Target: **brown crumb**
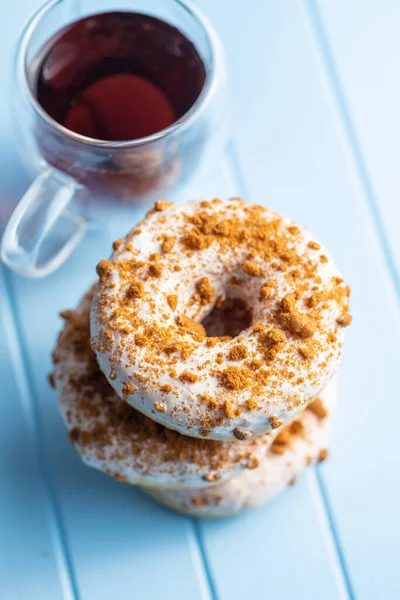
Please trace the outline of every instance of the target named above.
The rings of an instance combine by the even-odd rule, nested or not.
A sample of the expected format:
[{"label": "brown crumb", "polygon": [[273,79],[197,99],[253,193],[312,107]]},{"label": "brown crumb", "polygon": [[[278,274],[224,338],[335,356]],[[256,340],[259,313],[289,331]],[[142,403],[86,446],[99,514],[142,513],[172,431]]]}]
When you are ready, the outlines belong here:
[{"label": "brown crumb", "polygon": [[167,393],[172,391],[173,389],[172,385],[168,384],[163,384],[165,385],[160,386],[160,392],[163,393]]},{"label": "brown crumb", "polygon": [[110,275],[111,272],[115,269],[115,265],[109,261],[105,260],[101,260],[97,265],[96,267],[96,271],[99,276],[101,279],[105,278]]},{"label": "brown crumb", "polygon": [[302,357],[303,358],[307,360],[308,359],[312,358],[313,354],[313,352],[311,348],[307,347],[300,347],[299,349],[298,347],[298,352]]},{"label": "brown crumb", "polygon": [[68,436],[69,439],[73,444],[78,442],[80,433],[78,428],[76,426],[69,431]]},{"label": "brown crumb", "polygon": [[[240,427],[237,427],[233,429],[233,434],[235,438],[241,441],[245,440],[251,437],[251,432],[248,430],[244,429]],[[253,467],[249,467],[251,468],[255,468],[255,466]]]},{"label": "brown crumb", "polygon": [[310,241],[308,244],[308,247],[315,250],[319,250],[321,247],[322,246],[318,243],[314,241]]},{"label": "brown crumb", "polygon": [[158,263],[153,263],[149,265],[148,270],[150,276],[155,278],[159,278],[162,274],[162,265]]},{"label": "brown crumb", "polygon": [[300,421],[302,420],[294,420],[289,426],[290,433],[293,435],[303,435],[304,431],[304,427],[302,422]]},{"label": "brown crumb", "polygon": [[204,236],[192,231],[185,234],[182,240],[183,244],[190,250],[200,250],[206,248],[206,240]]},{"label": "brown crumb", "polygon": [[265,333],[262,340],[267,346],[274,346],[278,345],[283,344],[287,341],[284,331],[278,328],[273,328],[273,329]]},{"label": "brown crumb", "polygon": [[172,311],[175,311],[176,308],[178,303],[178,296],[175,294],[170,294],[168,295],[167,296],[167,301]]},{"label": "brown crumb", "polygon": [[307,409],[311,411],[317,418],[321,420],[327,417],[328,412],[323,404],[322,399],[318,398],[312,402],[308,405]]},{"label": "brown crumb", "polygon": [[249,399],[244,402],[244,404],[245,408],[250,411],[252,411],[256,410],[259,406],[257,400],[253,399]]},{"label": "brown crumb", "polygon": [[214,298],[215,294],[208,277],[203,277],[196,285],[196,289],[200,297],[201,303],[203,305],[209,304]]},{"label": "brown crumb", "polygon": [[246,274],[250,276],[260,276],[262,272],[261,273],[261,269],[260,265],[249,260],[246,260],[243,265],[243,269]]},{"label": "brown crumb", "polygon": [[276,415],[271,415],[268,420],[270,424],[272,429],[275,429],[279,427],[282,423],[278,418]]},{"label": "brown crumb", "polygon": [[232,366],[227,368],[223,371],[219,373],[219,378],[222,385],[228,389],[234,390],[238,390],[247,388],[249,384],[249,377],[247,369],[234,366]]},{"label": "brown crumb", "polygon": [[203,476],[203,480],[211,483],[220,481],[221,477],[222,476],[218,473],[214,472],[210,472]]},{"label": "brown crumb", "polygon": [[245,345],[239,345],[232,347],[228,355],[228,359],[232,361],[237,361],[245,359],[248,355],[248,351]]},{"label": "brown crumb", "polygon": [[113,250],[115,251],[119,249],[123,243],[123,239],[120,238],[120,239],[115,240],[112,245]]},{"label": "brown crumb", "polygon": [[149,344],[149,339],[145,334],[141,333],[136,333],[135,336],[135,344],[140,347],[143,347]]},{"label": "brown crumb", "polygon": [[53,373],[49,373],[48,376],[48,381],[51,388],[55,389],[55,382],[54,375]]},{"label": "brown crumb", "polygon": [[144,284],[141,282],[135,282],[131,284],[130,285],[127,291],[127,297],[130,298],[142,298],[144,295]]},{"label": "brown crumb", "polygon": [[165,210],[173,204],[170,202],[165,201],[161,200],[159,200],[155,202],[154,209],[155,211],[160,212]]},{"label": "brown crumb", "polygon": [[161,250],[163,254],[167,254],[167,253],[171,252],[174,247],[176,239],[176,237],[174,236],[166,236],[163,241],[161,245]]},{"label": "brown crumb", "polygon": [[126,400],[128,396],[129,396],[135,393],[136,389],[135,386],[129,383],[126,383],[122,388],[122,393],[121,391],[122,397],[125,401]]},{"label": "brown crumb", "polygon": [[352,316],[350,314],[346,313],[345,313],[338,318],[337,321],[338,324],[343,327],[347,327],[351,324],[352,320]]},{"label": "brown crumb", "polygon": [[251,457],[247,465],[248,469],[252,470],[260,466],[260,461],[257,457],[253,456],[255,457]]},{"label": "brown crumb", "polygon": [[318,463],[321,463],[327,459],[328,455],[328,451],[325,447],[324,449],[321,449],[318,456]]},{"label": "brown crumb", "polygon": [[215,398],[214,398],[208,394],[203,394],[201,397],[202,401],[206,402],[211,409],[215,409],[218,408],[219,404],[218,400]]},{"label": "brown crumb", "polygon": [[233,408],[232,404],[230,400],[226,400],[223,405],[224,413],[225,411],[225,416],[230,419],[236,418],[235,417],[235,412]]},{"label": "brown crumb", "polygon": [[195,506],[200,507],[204,506],[206,504],[206,500],[203,498],[199,496],[193,496],[191,499],[191,503]]},{"label": "brown crumb", "polygon": [[273,442],[270,447],[270,452],[274,453],[272,454],[282,455],[284,454],[288,446],[276,444],[274,440],[274,444]]},{"label": "brown crumb", "polygon": [[293,335],[302,339],[305,339],[313,336],[315,332],[315,327],[309,317],[301,313],[296,309],[295,302],[295,294],[287,294],[281,301],[277,314],[278,320],[283,328]]},{"label": "brown crumb", "polygon": [[180,381],[186,383],[193,383],[197,382],[199,378],[198,377],[197,375],[191,372],[184,370],[179,377]]},{"label": "brown crumb", "polygon": [[276,282],[275,282],[271,280],[266,283],[261,287],[260,294],[260,299],[262,299],[267,300],[271,298],[275,292],[276,288]]},{"label": "brown crumb", "polygon": [[176,320],[178,325],[185,328],[189,333],[196,334],[203,340],[206,336],[206,331],[204,327],[199,323],[191,319],[185,315],[179,315]]},{"label": "brown crumb", "polygon": [[60,317],[67,321],[69,321],[74,318],[75,318],[75,312],[71,310],[64,310],[59,313],[59,315]]}]

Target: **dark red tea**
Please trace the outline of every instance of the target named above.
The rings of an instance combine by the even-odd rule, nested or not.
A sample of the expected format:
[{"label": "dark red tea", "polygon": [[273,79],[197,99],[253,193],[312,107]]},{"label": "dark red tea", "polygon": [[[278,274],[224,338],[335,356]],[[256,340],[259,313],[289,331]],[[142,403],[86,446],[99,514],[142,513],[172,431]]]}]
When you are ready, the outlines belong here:
[{"label": "dark red tea", "polygon": [[156,18],[143,14],[127,12],[110,12],[91,16],[75,22],[61,30],[46,44],[32,67],[31,82],[39,103],[52,118],[69,129],[83,135],[101,140],[122,141],[138,139],[158,132],[172,124],[186,113],[196,101],[204,85],[206,74],[203,63],[194,45],[176,28]]}]

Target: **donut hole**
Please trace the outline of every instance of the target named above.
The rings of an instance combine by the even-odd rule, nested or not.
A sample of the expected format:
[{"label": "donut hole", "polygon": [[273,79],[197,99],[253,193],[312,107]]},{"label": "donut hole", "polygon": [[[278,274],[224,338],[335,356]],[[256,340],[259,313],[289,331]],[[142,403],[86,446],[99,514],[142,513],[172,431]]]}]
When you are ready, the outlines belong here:
[{"label": "donut hole", "polygon": [[239,335],[252,324],[252,311],[250,305],[243,298],[227,298],[218,300],[209,314],[205,317],[201,323],[205,329],[208,337],[217,337],[228,336],[233,338]]}]

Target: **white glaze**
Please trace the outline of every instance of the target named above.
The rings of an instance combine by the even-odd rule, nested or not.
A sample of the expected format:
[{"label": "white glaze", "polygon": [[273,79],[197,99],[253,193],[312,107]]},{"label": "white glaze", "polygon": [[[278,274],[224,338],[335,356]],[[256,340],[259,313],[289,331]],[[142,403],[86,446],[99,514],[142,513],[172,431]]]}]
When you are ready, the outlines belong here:
[{"label": "white glaze", "polygon": [[145,491],[158,501],[177,511],[195,516],[209,518],[216,518],[232,516],[249,509],[257,508],[277,495],[303,473],[311,461],[317,462],[321,450],[326,448],[328,443],[333,410],[337,396],[337,386],[334,379],[320,395],[329,416],[320,421],[311,411],[305,410],[298,418],[304,428],[304,437],[296,436],[293,440],[291,448],[286,450],[282,455],[274,454],[267,449],[259,467],[251,471],[246,471],[232,478],[228,481],[206,489],[190,490],[156,490],[146,489]]},{"label": "white glaze", "polygon": [[[259,409],[252,411],[244,411],[237,417],[227,418],[222,409],[218,415],[220,423],[204,433],[203,420],[211,414],[201,397],[205,394],[219,399],[224,393],[236,407],[252,396],[248,389],[228,393],[222,389],[217,377],[209,374],[203,366],[208,360],[215,365],[218,353],[223,353],[223,366],[228,366],[228,353],[238,342],[234,339],[209,348],[204,341],[199,343],[188,359],[176,364],[177,376],[171,376],[166,356],[164,369],[154,370],[154,364],[146,356],[146,349],[136,347],[135,332],[125,334],[114,328],[111,332],[110,347],[105,350],[100,340],[108,328],[108,322],[127,290],[116,268],[111,274],[106,285],[100,283],[92,304],[91,332],[97,357],[102,370],[119,396],[124,398],[123,385],[129,383],[137,390],[126,398],[132,406],[159,423],[187,435],[222,440],[234,440],[234,430],[239,427],[251,435],[259,435],[271,429],[270,417],[286,423],[324,388],[338,368],[344,330],[336,325],[343,308],[333,301],[322,314],[323,334],[318,333],[313,337],[322,347],[310,361],[303,361],[298,354],[299,340],[289,339],[285,349],[285,354],[292,362],[296,377],[290,380],[279,374],[281,366],[276,364],[277,372],[264,387],[262,395],[258,397]],[[132,308],[132,314],[139,315],[144,323],[155,323],[177,328],[175,322],[177,315],[183,314],[199,322],[211,311],[212,305],[201,306],[189,303],[196,290],[195,285],[202,277],[207,276],[217,296],[242,297],[251,304],[253,311],[253,323],[260,322],[271,325],[272,308],[260,300],[260,288],[272,277],[276,280],[278,300],[293,291],[293,286],[288,285],[284,273],[271,269],[269,263],[261,264],[264,274],[259,277],[250,277],[243,272],[242,264],[247,257],[247,248],[233,248],[222,255],[214,242],[207,248],[187,257],[178,240],[172,253],[162,257],[163,273],[160,279],[148,279],[145,275],[146,267],[138,271],[137,276],[144,284],[145,296],[136,300]],[[116,264],[133,259],[147,262],[152,253],[160,253],[160,235],[164,233],[179,238],[187,215],[193,215],[198,209],[200,203],[192,202],[185,205],[173,205],[164,211],[152,213],[140,225],[140,233],[131,232],[110,259]],[[320,279],[317,290],[329,289],[332,285],[332,278],[341,276],[324,248],[311,252],[307,244],[315,239],[304,229],[299,228],[302,237],[293,244],[299,256],[305,254],[316,267],[316,274]],[[242,202],[234,200],[221,203],[219,210],[229,216],[244,217],[245,206]],[[251,327],[241,333],[242,342],[253,356],[258,359],[256,339]],[[183,382],[178,378],[183,371],[199,374],[201,379],[194,383]],[[178,294],[178,306],[174,311],[168,306],[167,294]],[[266,219],[273,220],[279,216],[265,208]],[[232,286],[230,282],[232,276],[240,278],[242,286]],[[328,333],[335,334],[337,341],[334,345],[327,342]],[[183,341],[189,338],[176,330],[176,341]],[[170,385],[173,391],[160,393],[160,386]],[[294,225],[290,220],[282,219],[282,228]],[[162,404],[163,412],[155,411],[155,404]],[[322,254],[328,257],[326,264],[319,261]],[[183,270],[175,272],[173,266],[178,263]],[[136,374],[149,379],[145,382],[136,378]]]}]

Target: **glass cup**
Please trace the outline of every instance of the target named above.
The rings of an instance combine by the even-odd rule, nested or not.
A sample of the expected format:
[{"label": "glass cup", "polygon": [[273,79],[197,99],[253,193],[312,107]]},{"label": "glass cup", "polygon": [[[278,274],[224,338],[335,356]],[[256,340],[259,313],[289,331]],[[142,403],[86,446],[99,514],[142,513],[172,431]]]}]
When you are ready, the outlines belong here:
[{"label": "glass cup", "polygon": [[[118,210],[117,202],[148,202],[161,197],[187,183],[195,173],[202,172],[215,161],[216,154],[222,151],[227,135],[226,87],[225,65],[219,41],[212,27],[200,10],[187,0],[49,0],[29,21],[18,44],[16,63],[16,77],[13,96],[14,111],[22,154],[36,178],[14,211],[6,227],[2,240],[1,259],[19,274],[32,277],[42,277],[57,269],[81,240],[89,222],[95,220],[100,206],[113,204],[113,211]],[[68,24],[87,16],[112,11],[127,11],[147,14],[166,22],[180,30],[194,45],[204,64],[206,75],[203,87],[197,99],[188,111],[171,125],[153,135],[130,141],[105,141],[84,136],[69,130],[48,115],[35,98],[32,74],[41,50],[54,35]]]}]

